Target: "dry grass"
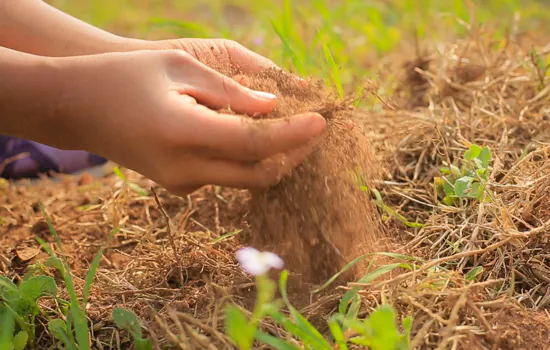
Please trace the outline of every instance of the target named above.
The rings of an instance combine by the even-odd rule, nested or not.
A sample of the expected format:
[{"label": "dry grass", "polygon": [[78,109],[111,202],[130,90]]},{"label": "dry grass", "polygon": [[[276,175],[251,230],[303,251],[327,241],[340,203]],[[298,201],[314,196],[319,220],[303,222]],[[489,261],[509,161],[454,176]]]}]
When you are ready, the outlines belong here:
[{"label": "dry grass", "polygon": [[[396,251],[426,259],[416,269],[364,286],[362,314],[366,314],[384,298],[397,307],[401,314],[414,316],[413,347],[421,349],[473,348],[478,349],[544,349],[550,332],[550,317],[547,313],[550,297],[549,224],[548,195],[550,191],[548,144],[550,137],[550,81],[533,63],[529,39],[513,40],[495,45],[481,32],[471,38],[448,44],[436,54],[421,57],[403,70],[402,84],[395,95],[385,101],[386,110],[379,114],[364,114],[364,122],[387,171],[386,180],[377,184],[385,202],[410,220],[425,223],[423,228],[407,228],[390,216],[385,223],[386,229],[398,232],[403,243]],[[237,266],[233,254],[240,244],[239,234],[215,243],[216,239],[236,229],[246,229],[248,192],[206,187],[186,198],[176,198],[157,188],[158,202],[153,194],[139,196],[113,176],[92,183],[84,177],[77,182],[70,178],[55,184],[45,180],[32,187],[4,185],[0,213],[3,222],[0,234],[0,273],[19,279],[31,263],[45,259],[42,253],[28,260],[20,256],[38,246],[33,237],[37,234],[52,242],[35,203],[42,201],[59,232],[76,277],[83,278],[88,264],[110,230],[119,225],[122,229],[106,253],[99,270],[87,310],[94,332],[94,342],[98,348],[127,348],[130,344],[129,337],[116,331],[109,316],[114,306],[129,308],[143,318],[145,327],[157,346],[171,342],[183,349],[232,349],[231,341],[223,334],[223,306],[231,301],[250,309],[255,299],[254,284]],[[481,203],[470,201],[458,207],[444,206],[438,201],[432,183],[444,162],[457,163],[470,143],[490,146],[494,157],[488,189],[492,200]],[[336,288],[322,295],[313,295],[301,308],[303,313],[323,329],[326,316],[336,308],[342,292],[351,285]],[[484,268],[474,281],[465,280],[465,273],[478,266]],[[264,330],[283,337],[289,336],[270,323],[263,323]],[[148,189],[148,181],[128,171],[129,178]],[[43,332],[40,343],[45,348],[53,343],[50,337]],[[44,300],[45,308],[55,308],[50,301]],[[83,281],[77,278],[76,285],[82,287]]]}]

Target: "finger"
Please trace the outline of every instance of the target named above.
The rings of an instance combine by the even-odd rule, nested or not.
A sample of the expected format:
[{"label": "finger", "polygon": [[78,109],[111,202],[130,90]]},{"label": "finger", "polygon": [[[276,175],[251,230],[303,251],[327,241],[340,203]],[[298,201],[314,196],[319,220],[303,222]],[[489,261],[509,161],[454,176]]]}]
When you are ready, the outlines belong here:
[{"label": "finger", "polygon": [[307,86],[307,81],[294,74],[288,73],[283,70],[272,61],[262,56],[235,42],[231,42],[225,44],[227,51],[232,62],[240,68],[243,73],[248,74],[256,74],[268,69],[274,69],[279,71],[283,74],[291,74],[292,77],[299,81],[302,86]]},{"label": "finger", "polygon": [[258,73],[268,69],[280,69],[274,62],[263,56],[258,54],[235,42],[229,41],[223,41],[222,44],[229,56],[232,62],[241,69],[243,73],[252,74]]},{"label": "finger", "polygon": [[312,139],[322,134],[326,124],[325,118],[316,113],[305,113],[286,118],[268,119],[252,119],[236,115],[220,114],[201,106],[196,107],[205,109],[194,118],[190,118],[190,123],[197,123],[192,127],[197,130],[187,142],[200,149],[208,156],[244,161],[258,161],[276,154],[281,153],[303,146]]},{"label": "finger", "polygon": [[214,109],[229,109],[236,112],[251,115],[268,113],[273,110],[276,104],[276,96],[266,92],[252,90],[240,84],[234,80],[204,65],[196,60],[191,68],[186,73],[182,80],[176,79],[177,90],[182,94],[187,94],[192,96],[202,104]]},{"label": "finger", "polygon": [[[283,154],[279,154],[263,161],[250,163],[229,161],[218,159],[212,159],[202,158],[196,165],[191,167],[192,172],[187,174],[192,181],[196,181],[196,186],[207,185],[213,185],[244,189],[250,189],[263,188],[277,184],[283,177],[289,175],[293,169],[297,166],[309,155],[320,140],[320,138],[315,138],[302,147]],[[186,184],[186,188],[190,188]]]}]

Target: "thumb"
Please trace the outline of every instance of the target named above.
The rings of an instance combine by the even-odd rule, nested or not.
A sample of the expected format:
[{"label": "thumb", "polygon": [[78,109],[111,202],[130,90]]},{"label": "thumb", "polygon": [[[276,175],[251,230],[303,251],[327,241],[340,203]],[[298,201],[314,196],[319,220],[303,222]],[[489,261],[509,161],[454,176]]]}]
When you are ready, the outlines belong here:
[{"label": "thumb", "polygon": [[276,96],[270,93],[261,91],[255,91],[240,84],[234,80],[198,62],[200,73],[194,74],[191,82],[187,82],[183,92],[193,97],[200,103],[215,109],[229,109],[237,113],[252,115],[268,113],[274,109],[276,105]]}]

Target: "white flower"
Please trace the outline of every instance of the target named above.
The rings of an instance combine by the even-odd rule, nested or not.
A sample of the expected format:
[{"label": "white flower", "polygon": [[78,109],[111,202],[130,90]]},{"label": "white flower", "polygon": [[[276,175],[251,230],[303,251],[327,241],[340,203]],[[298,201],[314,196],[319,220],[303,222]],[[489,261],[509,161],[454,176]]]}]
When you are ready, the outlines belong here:
[{"label": "white flower", "polygon": [[269,252],[261,252],[254,248],[250,247],[240,249],[236,254],[236,257],[244,271],[252,275],[256,276],[263,275],[272,268],[281,269],[283,266],[283,261],[280,257],[273,253]]}]

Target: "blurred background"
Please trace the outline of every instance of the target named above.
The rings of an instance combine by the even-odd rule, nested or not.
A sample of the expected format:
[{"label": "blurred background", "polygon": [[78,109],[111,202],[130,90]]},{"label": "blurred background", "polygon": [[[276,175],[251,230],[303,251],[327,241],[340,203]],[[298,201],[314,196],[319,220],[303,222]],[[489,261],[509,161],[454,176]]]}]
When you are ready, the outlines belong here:
[{"label": "blurred background", "polygon": [[[549,29],[550,1],[532,0],[383,0],[374,1],[358,0],[341,1],[329,0],[278,1],[272,0],[208,0],[185,1],[161,0],[96,0],[86,1],[64,0],[48,0],[47,2],[85,21],[118,34],[140,38],[159,39],[178,37],[221,37],[235,40],[281,65],[300,74],[322,77],[330,75],[331,66],[327,62],[327,51],[323,49],[323,43],[328,49],[340,72],[342,83],[348,86],[357,76],[361,79],[370,78],[384,71],[385,63],[399,59],[410,58],[427,46],[437,47],[438,43],[472,34],[472,22],[478,30],[490,31],[495,45],[503,45],[510,35],[532,36],[532,41],[543,41]],[[385,79],[391,79],[391,74],[386,73]]]}]

